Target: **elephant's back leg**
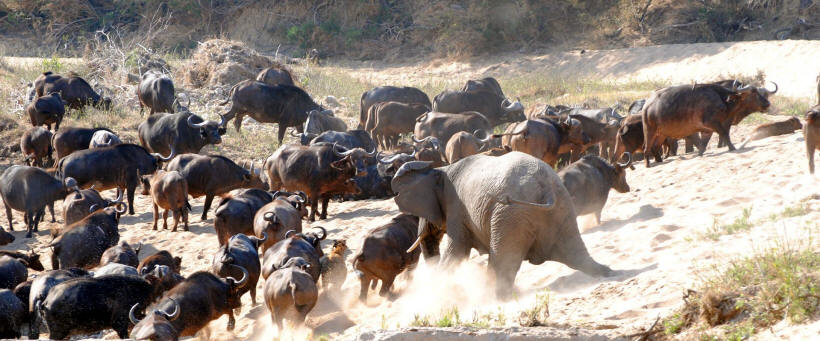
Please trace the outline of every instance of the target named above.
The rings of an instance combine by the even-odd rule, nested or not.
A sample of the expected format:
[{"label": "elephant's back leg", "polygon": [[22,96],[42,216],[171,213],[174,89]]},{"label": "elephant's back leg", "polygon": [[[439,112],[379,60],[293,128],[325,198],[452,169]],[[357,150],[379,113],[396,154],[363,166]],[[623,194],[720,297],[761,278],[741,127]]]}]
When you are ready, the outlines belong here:
[{"label": "elephant's back leg", "polygon": [[497,296],[502,299],[514,292],[514,283],[517,272],[526,256],[535,237],[535,222],[528,216],[526,211],[514,206],[502,206],[493,213],[491,220],[491,237],[489,251],[489,272],[495,279]]}]

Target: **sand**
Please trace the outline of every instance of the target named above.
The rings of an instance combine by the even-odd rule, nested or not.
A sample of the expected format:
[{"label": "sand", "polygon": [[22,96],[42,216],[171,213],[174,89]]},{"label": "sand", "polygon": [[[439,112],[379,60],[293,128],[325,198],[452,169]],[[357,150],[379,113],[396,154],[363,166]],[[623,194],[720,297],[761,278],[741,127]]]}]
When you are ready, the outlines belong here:
[{"label": "sand", "polygon": [[[525,263],[519,271],[513,301],[496,302],[485,280],[486,257],[475,254],[454,272],[443,273],[423,260],[411,278],[402,274],[394,287],[400,295],[395,301],[382,300],[373,290],[366,305],[357,302],[359,283],[350,272],[340,294],[321,293],[320,302],[308,318],[308,329],[276,331],[263,304],[251,306],[249,295],[244,297],[235,332],[226,332],[227,317],[211,322],[208,335],[212,339],[242,339],[267,340],[276,336],[296,340],[328,334],[330,339],[436,340],[557,339],[613,339],[640,332],[653,323],[658,316],[665,317],[681,306],[685,289],[696,288],[701,279],[736,258],[748,256],[776,245],[819,248],[818,241],[807,237],[818,232],[816,222],[820,216],[820,195],[816,189],[817,178],[808,174],[801,132],[751,142],[746,148],[732,153],[716,147],[717,137],[703,157],[690,154],[673,157],[647,170],[641,162],[626,176],[633,192],[622,194],[612,191],[599,226],[591,226],[590,217],[579,217],[583,240],[594,258],[619,272],[612,278],[592,278],[553,261],[537,266]],[[820,42],[788,42],[705,44],[645,48],[600,52],[623,59],[600,73],[616,77],[637,77],[659,73],[669,77],[684,77],[677,67],[657,61],[666,58],[708,74],[720,63],[756,73],[751,62],[739,57],[720,57],[729,52],[757,54],[770,77],[783,77],[782,93],[810,97],[810,93],[786,86],[790,80],[801,85],[816,76],[814,72],[797,72],[796,68],[820,70],[816,57],[799,65],[775,62],[777,58],[763,53],[801,56],[807,49],[820,47]],[[191,232],[152,231],[151,198],[138,195],[135,216],[123,216],[120,225],[121,240],[145,244],[141,259],[161,249],[183,257],[183,275],[210,268],[211,258],[218,245],[213,228],[213,210],[208,221],[201,222],[202,198],[192,200]],[[330,239],[346,239],[350,249],[347,265],[368,231],[382,224],[398,213],[395,203],[390,199],[331,203],[328,220],[307,225],[327,227]],[[456,306],[462,321],[486,314],[498,319],[489,330],[477,331],[465,328],[412,328],[413,319],[427,315],[433,319]],[[44,222],[34,239],[24,239],[22,213],[13,213],[17,241],[0,249],[20,251],[29,247],[41,253],[45,267],[50,269],[49,230],[61,223]],[[549,327],[526,328],[518,326],[519,313],[532,307],[539,293],[549,293]],[[797,326],[783,322],[755,337],[761,339],[807,339],[818,336],[818,322]],[[756,225],[748,231],[721,236],[715,242],[705,236],[713,225],[731,223],[746,208],[751,208],[751,219]],[[541,64],[543,70],[551,68],[580,68],[599,52],[590,51],[557,67],[554,62],[558,56],[528,57],[523,63]],[[802,202],[808,207],[808,214],[789,218],[769,218]],[[488,66],[475,65],[451,67],[453,72],[483,72]],[[738,144],[752,128],[742,125],[733,129],[733,140]],[[398,75],[399,67],[370,75]],[[446,77],[447,71],[437,67],[425,71]],[[0,222],[5,228],[6,214],[0,211]],[[113,332],[105,332],[105,338],[117,338]],[[698,77],[695,73],[686,72],[685,77]],[[332,242],[323,243],[327,252]],[[113,198],[113,190],[103,194]]]}]

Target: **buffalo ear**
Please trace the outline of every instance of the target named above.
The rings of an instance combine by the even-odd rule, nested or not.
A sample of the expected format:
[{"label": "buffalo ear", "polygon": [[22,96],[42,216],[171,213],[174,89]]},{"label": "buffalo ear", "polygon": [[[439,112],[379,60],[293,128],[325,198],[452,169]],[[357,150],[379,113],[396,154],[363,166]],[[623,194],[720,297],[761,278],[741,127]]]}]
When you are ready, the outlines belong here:
[{"label": "buffalo ear", "polygon": [[738,94],[731,94],[733,95],[729,95],[726,100],[727,103],[735,103],[739,101],[742,97],[742,95]]},{"label": "buffalo ear", "polygon": [[218,134],[221,135],[227,134],[226,133],[227,129],[223,127],[219,127],[221,128],[218,128]]},{"label": "buffalo ear", "polygon": [[182,261],[181,257],[174,257],[174,265],[177,270],[181,270],[181,261]]},{"label": "buffalo ear", "polygon": [[331,163],[331,167],[338,170],[344,170],[345,163],[348,162],[344,159],[336,161],[335,161]]}]

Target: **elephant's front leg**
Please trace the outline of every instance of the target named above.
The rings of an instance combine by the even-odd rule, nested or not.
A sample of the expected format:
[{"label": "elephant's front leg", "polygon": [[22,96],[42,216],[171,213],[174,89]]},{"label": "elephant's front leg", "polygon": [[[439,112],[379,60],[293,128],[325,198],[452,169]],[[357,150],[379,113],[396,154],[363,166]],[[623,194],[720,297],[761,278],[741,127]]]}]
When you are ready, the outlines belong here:
[{"label": "elephant's front leg", "polygon": [[469,233],[461,222],[453,223],[448,219],[446,234],[443,236],[440,248],[441,252],[441,256],[440,265],[447,267],[452,267],[457,265],[468,258],[472,245],[472,244],[469,238]]}]

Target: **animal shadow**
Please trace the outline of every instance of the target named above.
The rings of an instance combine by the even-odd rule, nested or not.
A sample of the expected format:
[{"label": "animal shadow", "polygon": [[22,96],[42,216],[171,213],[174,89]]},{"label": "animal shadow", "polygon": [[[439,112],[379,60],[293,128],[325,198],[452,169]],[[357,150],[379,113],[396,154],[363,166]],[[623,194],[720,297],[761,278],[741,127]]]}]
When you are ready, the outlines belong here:
[{"label": "animal shadow", "polygon": [[628,224],[640,221],[644,221],[652,219],[663,217],[663,209],[649,204],[641,205],[638,212],[626,219],[621,219],[609,220],[597,226],[586,231],[585,234],[596,232],[610,232],[619,229],[627,224]]},{"label": "animal shadow", "polygon": [[613,270],[611,276],[605,277],[596,277],[588,275],[580,271],[576,271],[569,275],[558,278],[547,286],[550,290],[559,293],[563,293],[586,288],[603,282],[620,282],[629,279],[647,271],[657,269],[657,262],[648,266],[639,269],[623,270]]}]

